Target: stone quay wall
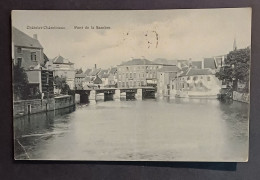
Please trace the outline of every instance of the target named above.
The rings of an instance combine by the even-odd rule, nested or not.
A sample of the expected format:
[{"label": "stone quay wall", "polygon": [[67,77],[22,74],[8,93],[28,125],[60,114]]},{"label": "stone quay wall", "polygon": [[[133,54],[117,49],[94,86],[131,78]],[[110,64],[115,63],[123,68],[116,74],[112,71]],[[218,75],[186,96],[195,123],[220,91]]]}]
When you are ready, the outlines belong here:
[{"label": "stone quay wall", "polygon": [[38,113],[55,110],[55,109],[59,109],[68,107],[76,105],[75,104],[75,100],[74,96],[68,95],[64,95],[66,96],[61,96],[53,98],[47,99],[40,99],[26,100],[14,101],[13,104],[13,116],[16,117],[22,116],[25,115]]}]

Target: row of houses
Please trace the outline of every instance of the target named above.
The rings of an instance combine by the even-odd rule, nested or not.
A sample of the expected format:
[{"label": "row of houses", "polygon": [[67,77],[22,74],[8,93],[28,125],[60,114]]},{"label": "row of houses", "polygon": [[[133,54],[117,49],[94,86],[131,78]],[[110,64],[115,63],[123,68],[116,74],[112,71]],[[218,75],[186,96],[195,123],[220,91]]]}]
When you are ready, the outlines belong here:
[{"label": "row of houses", "polygon": [[95,67],[91,69],[86,69],[86,71],[82,73],[75,74],[75,89],[79,90],[83,89],[100,88],[106,88],[117,87],[117,69],[116,67],[112,67],[108,69],[103,69],[99,68],[98,69],[96,64]]},{"label": "row of houses", "polygon": [[134,88],[150,86],[151,87],[156,87],[158,96],[177,96],[181,97],[192,96],[199,96],[216,97],[221,87],[221,82],[215,77],[215,73],[224,65],[225,56],[215,56],[217,57],[204,58],[203,61],[181,60],[172,60],[158,59],[151,61],[144,58],[138,59],[132,59],[122,63],[116,67],[105,69],[97,68],[97,66],[91,69],[87,69],[85,72],[75,75],[75,89],[101,88],[108,88],[112,87],[123,88]]},{"label": "row of houses", "polygon": [[60,55],[50,60],[44,53],[44,49],[37,38],[37,34],[31,37],[14,27],[12,29],[13,37],[12,41],[13,49],[12,56],[14,64],[24,68],[27,74],[31,93],[40,92],[43,96],[48,97],[55,93],[54,76],[65,77],[67,83],[72,90],[74,89],[109,88],[113,87],[122,88],[131,88],[151,86],[156,88],[158,96],[216,96],[221,87],[221,82],[215,77],[215,73],[223,66],[226,55],[216,56],[209,58],[205,58],[201,61],[183,60],[175,60],[157,59],[153,61],[143,58],[137,59],[133,59],[123,62],[115,67],[104,69],[98,68],[96,64],[92,69],[86,69],[85,72],[77,73],[74,67],[74,63]]}]

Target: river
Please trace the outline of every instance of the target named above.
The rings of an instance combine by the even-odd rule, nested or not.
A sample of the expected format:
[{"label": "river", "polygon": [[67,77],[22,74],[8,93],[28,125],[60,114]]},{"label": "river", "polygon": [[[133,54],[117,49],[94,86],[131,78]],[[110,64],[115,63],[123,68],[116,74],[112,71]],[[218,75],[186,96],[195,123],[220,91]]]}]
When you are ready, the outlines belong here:
[{"label": "river", "polygon": [[52,160],[83,160],[150,161],[247,161],[248,149],[248,136],[249,122],[248,117],[249,105],[244,103],[236,102],[223,103],[215,99],[162,99],[160,100],[152,99],[140,101],[123,101],[117,102],[113,101],[99,102],[94,105],[80,105],[75,108],[68,108],[14,119],[14,142],[15,146],[14,155],[15,159]]}]

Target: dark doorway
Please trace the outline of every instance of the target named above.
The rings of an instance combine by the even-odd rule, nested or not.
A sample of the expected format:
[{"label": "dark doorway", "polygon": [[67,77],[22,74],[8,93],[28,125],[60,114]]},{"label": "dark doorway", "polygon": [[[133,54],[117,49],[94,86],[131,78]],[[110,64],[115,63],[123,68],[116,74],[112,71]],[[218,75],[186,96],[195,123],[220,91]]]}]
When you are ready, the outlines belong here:
[{"label": "dark doorway", "polygon": [[111,93],[104,93],[104,101],[113,101],[113,94]]},{"label": "dark doorway", "polygon": [[80,102],[81,104],[85,104],[89,103],[89,101],[88,94],[84,93],[83,93],[81,94],[80,95]]},{"label": "dark doorway", "polygon": [[135,92],[126,92],[126,100],[135,100]]}]

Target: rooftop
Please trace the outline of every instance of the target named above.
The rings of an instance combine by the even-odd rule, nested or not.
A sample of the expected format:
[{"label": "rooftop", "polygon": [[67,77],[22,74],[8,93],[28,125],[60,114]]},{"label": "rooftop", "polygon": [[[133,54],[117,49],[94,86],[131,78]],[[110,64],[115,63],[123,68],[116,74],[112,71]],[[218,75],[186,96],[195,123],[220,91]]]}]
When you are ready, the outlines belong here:
[{"label": "rooftop", "polygon": [[107,78],[109,74],[109,70],[107,69],[105,70],[101,70],[98,74],[99,77],[102,78]]},{"label": "rooftop", "polygon": [[93,69],[88,69],[83,73],[86,74],[88,76],[92,70]]},{"label": "rooftop", "polygon": [[199,69],[195,68],[191,68],[187,71],[183,72],[180,76],[188,76],[203,75],[211,75],[213,74],[211,69],[207,68],[208,69]]},{"label": "rooftop", "polygon": [[109,73],[110,74],[115,74],[117,70],[117,69],[118,68],[115,67],[111,68],[111,69]]},{"label": "rooftop", "polygon": [[95,69],[90,72],[89,74],[90,76],[94,76],[99,75],[97,74],[101,71],[100,67],[99,69]]},{"label": "rooftop", "polygon": [[158,72],[178,72],[180,69],[176,66],[165,66],[159,69],[158,68]]},{"label": "rooftop", "polygon": [[14,27],[12,27],[12,43],[13,41],[14,45],[24,47],[28,47],[39,48],[43,49],[43,48],[39,41],[38,40],[31,37],[18,29]]},{"label": "rooftop", "polygon": [[177,60],[170,60],[162,58],[158,58],[153,61],[154,62],[158,64],[162,64],[173,65],[177,65]]},{"label": "rooftop", "polygon": [[145,59],[133,59],[131,60],[130,60],[126,62],[121,63],[119,66],[125,66],[128,65],[126,66],[137,65],[158,65],[158,64],[149,60]]},{"label": "rooftop", "polygon": [[204,68],[216,69],[217,67],[216,66],[215,59],[213,58],[204,58]]},{"label": "rooftop", "polygon": [[192,61],[191,64],[192,62],[192,67],[195,68],[202,69],[202,61]]},{"label": "rooftop", "polygon": [[53,64],[73,64],[75,63],[71,63],[68,59],[66,59],[63,57],[59,55],[59,56],[56,57],[52,60]]}]

